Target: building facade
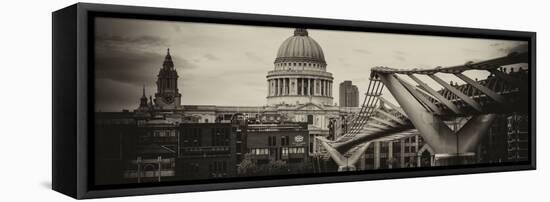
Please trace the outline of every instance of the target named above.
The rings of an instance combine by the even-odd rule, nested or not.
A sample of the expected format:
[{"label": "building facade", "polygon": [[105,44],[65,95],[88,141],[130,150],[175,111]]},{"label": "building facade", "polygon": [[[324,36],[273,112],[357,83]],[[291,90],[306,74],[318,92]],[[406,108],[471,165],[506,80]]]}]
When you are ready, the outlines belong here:
[{"label": "building facade", "polygon": [[358,170],[387,169],[421,167],[427,167],[434,166],[434,153],[431,147],[423,141],[422,137],[418,135],[407,137],[396,140],[386,141],[376,141],[369,145],[358,166]]},{"label": "building facade", "polygon": [[339,103],[341,107],[358,107],[359,105],[359,92],[357,86],[352,84],[352,81],[347,80],[340,83],[339,88]]},{"label": "building facade", "polygon": [[237,147],[241,148],[237,144],[238,139],[236,131],[231,123],[183,123],[178,126],[178,148],[177,169],[178,177],[183,180],[206,179],[223,178],[236,176],[237,160]]},{"label": "building facade", "polygon": [[267,163],[270,161],[275,161],[282,160],[288,163],[302,163],[308,161],[309,139],[307,127],[307,123],[286,123],[272,124],[266,123],[268,124],[249,124],[247,128],[247,147],[248,153],[253,154],[255,159],[261,163]]}]

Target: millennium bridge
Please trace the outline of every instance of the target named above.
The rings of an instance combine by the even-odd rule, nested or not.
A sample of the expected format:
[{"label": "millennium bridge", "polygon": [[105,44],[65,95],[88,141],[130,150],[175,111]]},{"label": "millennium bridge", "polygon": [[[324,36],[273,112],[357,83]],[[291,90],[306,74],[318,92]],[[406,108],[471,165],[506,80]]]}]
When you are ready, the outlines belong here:
[{"label": "millennium bridge", "polygon": [[[338,165],[338,171],[352,171],[357,170],[356,164],[372,142],[394,140],[415,135],[420,135],[439,157],[435,164],[440,166],[460,164],[461,157],[471,155],[498,115],[514,113],[528,113],[529,79],[529,53],[512,53],[506,56],[479,62],[471,62],[461,65],[428,69],[410,69],[406,70],[388,67],[376,67],[372,68],[367,89],[361,110],[348,125],[347,131],[333,140],[329,140],[323,137],[317,137],[316,141],[324,148],[323,155],[333,160]],[[467,121],[461,128],[453,130],[444,122],[453,120],[466,117]],[[465,75],[470,71],[489,76],[482,80],[473,79]],[[453,76],[461,80],[460,84],[444,80]],[[426,83],[430,81],[438,84],[441,88],[435,89]],[[383,95],[384,87],[389,94]],[[422,76],[429,79],[422,80],[418,77]]]}]

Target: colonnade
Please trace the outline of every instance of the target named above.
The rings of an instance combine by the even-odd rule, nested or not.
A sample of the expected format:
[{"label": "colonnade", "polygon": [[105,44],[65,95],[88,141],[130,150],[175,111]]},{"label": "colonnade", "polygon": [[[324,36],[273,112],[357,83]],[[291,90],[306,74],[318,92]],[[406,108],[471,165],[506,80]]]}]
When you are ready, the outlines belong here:
[{"label": "colonnade", "polygon": [[332,81],[328,79],[318,78],[294,78],[290,77],[284,78],[276,78],[268,79],[269,96],[289,96],[294,95],[317,96],[321,96],[332,97]]}]

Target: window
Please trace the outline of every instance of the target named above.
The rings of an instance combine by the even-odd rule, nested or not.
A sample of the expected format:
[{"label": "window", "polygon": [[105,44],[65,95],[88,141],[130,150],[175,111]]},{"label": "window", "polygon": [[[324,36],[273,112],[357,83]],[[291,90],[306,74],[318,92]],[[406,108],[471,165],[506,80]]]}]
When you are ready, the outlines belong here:
[{"label": "window", "polygon": [[276,136],[268,136],[268,146],[276,146]]},{"label": "window", "polygon": [[266,148],[253,148],[255,149],[251,149],[250,153],[254,155],[269,155],[269,150]]},{"label": "window", "polygon": [[281,153],[282,151],[282,156],[288,156],[289,150],[288,149],[290,148],[286,147],[283,147]]},{"label": "window", "polygon": [[313,124],[313,115],[307,115],[307,123],[309,124]]},{"label": "window", "polygon": [[290,140],[289,136],[282,136],[281,139],[281,146],[288,146],[289,144],[289,138]]}]

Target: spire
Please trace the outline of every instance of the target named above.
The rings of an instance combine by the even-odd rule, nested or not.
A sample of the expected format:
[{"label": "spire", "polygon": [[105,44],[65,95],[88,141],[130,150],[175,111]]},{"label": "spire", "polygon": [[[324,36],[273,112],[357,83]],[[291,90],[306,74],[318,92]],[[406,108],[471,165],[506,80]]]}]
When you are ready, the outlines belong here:
[{"label": "spire", "polygon": [[294,36],[308,36],[308,33],[306,29],[304,28],[296,28],[294,32]]},{"label": "spire", "polygon": [[143,90],[142,88],[143,92],[141,93],[143,93],[141,98],[140,99],[140,108],[148,107],[147,106],[148,103],[146,102],[148,101],[146,96],[145,93],[145,85],[143,85]]},{"label": "spire", "polygon": [[167,48],[167,54],[163,63],[163,67],[166,68],[173,68],[174,65],[170,54],[170,50],[171,49]]}]

